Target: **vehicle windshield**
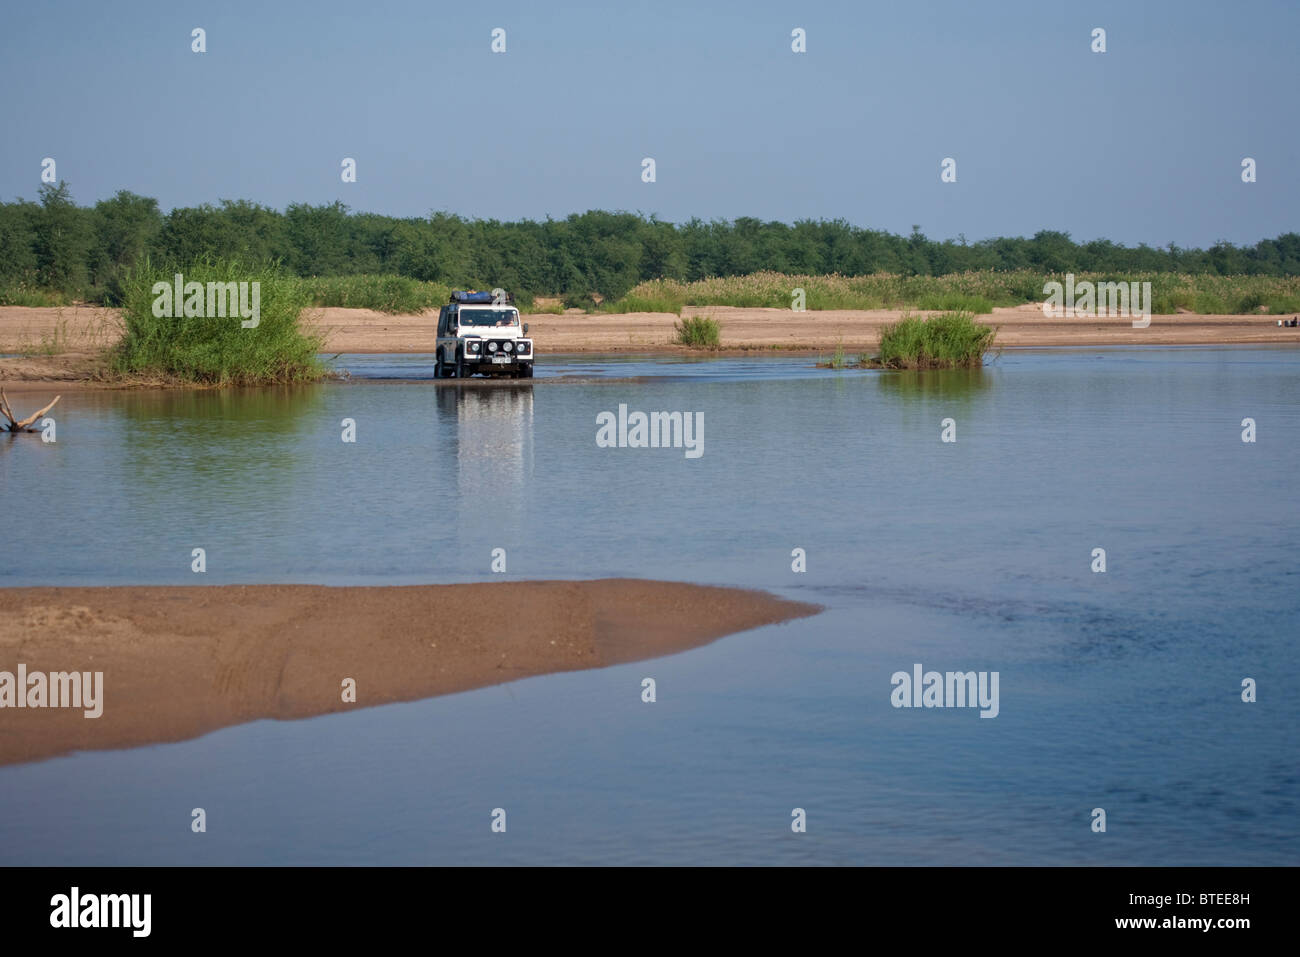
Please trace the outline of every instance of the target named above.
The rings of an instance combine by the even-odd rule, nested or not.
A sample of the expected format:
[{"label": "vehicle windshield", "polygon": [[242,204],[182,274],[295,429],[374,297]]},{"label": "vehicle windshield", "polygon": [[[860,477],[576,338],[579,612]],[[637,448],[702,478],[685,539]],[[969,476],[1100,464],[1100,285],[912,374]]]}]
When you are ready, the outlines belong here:
[{"label": "vehicle windshield", "polygon": [[473,309],[462,308],[459,313],[459,321],[461,326],[487,327],[519,327],[519,315],[517,310]]}]

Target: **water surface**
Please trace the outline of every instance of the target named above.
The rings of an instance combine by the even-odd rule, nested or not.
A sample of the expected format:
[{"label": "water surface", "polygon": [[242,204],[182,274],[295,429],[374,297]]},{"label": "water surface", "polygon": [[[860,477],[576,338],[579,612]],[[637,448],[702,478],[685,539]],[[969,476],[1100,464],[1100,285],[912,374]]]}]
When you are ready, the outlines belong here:
[{"label": "water surface", "polygon": [[[919,374],[816,370],[805,358],[547,357],[533,382],[463,388],[431,379],[427,356],[342,356],[350,384],[218,393],[71,393],[57,407],[58,442],[0,436],[0,489],[26,516],[4,525],[0,586],[291,582],[369,584],[627,576],[758,587],[827,606],[822,616],[733,636],[670,658],[295,722],[258,721],[188,742],[0,768],[0,864],[477,863],[1293,864],[1298,860],[1295,625],[1300,619],[1300,550],[1294,539],[1300,447],[1300,350],[1187,348],[1009,352],[984,370]],[[917,662],[929,669],[1000,672],[1000,716],[984,721],[971,709],[893,709],[889,676]],[[631,410],[703,412],[705,455],[689,460],[680,449],[597,449],[596,416],[623,403]],[[507,548],[508,574],[489,573],[494,547]],[[208,833],[190,833],[191,808],[206,808]],[[790,833],[793,807],[807,810],[808,834]],[[1092,808],[1107,809],[1107,834],[1089,831]],[[489,832],[494,807],[507,809],[507,834]],[[1258,680],[1259,702],[1241,703],[1240,682]],[[206,548],[207,574],[190,572],[192,548]],[[657,679],[658,702],[641,703],[644,676]],[[1106,548],[1107,573],[1090,572],[1093,548]],[[807,573],[791,572],[791,549],[806,549]],[[1258,442],[1240,441],[1244,417],[1257,422]],[[957,442],[940,442],[942,419],[955,420]],[[356,443],[340,441],[345,418],[356,421]]]}]

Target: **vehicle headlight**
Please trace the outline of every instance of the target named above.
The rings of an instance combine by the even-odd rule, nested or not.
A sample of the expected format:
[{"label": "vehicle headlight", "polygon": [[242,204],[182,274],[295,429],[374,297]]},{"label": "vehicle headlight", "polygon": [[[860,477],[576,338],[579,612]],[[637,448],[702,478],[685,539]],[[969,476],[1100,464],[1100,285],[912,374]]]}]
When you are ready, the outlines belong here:
[{"label": "vehicle headlight", "polygon": [[513,351],[513,344],[508,341],[503,343],[503,347],[504,351],[509,352]]},{"label": "vehicle headlight", "polygon": [[520,341],[517,345],[517,352],[522,355],[528,353],[531,345],[525,341]]},{"label": "vehicle headlight", "polygon": [[498,347],[497,348],[497,343],[491,341],[488,345],[488,352],[496,352]]},{"label": "vehicle headlight", "polygon": [[476,341],[470,341],[467,345],[468,351],[474,353],[478,353],[480,349],[480,343]]}]

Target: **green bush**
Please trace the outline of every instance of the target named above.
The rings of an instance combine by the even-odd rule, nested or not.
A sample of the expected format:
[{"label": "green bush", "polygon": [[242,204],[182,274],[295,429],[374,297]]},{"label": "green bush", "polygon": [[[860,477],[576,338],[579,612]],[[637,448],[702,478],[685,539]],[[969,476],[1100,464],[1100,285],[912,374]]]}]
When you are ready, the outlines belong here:
[{"label": "green bush", "polygon": [[1231,311],[1226,301],[1219,295],[1209,292],[1195,293],[1194,300],[1194,311],[1199,314],[1210,315],[1220,315],[1229,314]]},{"label": "green bush", "polygon": [[717,320],[707,317],[688,317],[678,321],[675,325],[676,333],[675,343],[694,348],[716,349],[720,347],[720,326]]},{"label": "green bush", "polygon": [[600,307],[591,293],[566,292],[561,297],[564,308],[574,308],[581,309],[588,312],[594,312]]},{"label": "green bush", "polygon": [[935,316],[927,320],[909,316],[883,329],[877,362],[880,366],[897,369],[919,369],[973,367],[982,365],[983,356],[994,340],[995,330],[975,322],[971,313],[955,312]]},{"label": "green bush", "polygon": [[1260,306],[1265,305],[1265,295],[1260,289],[1251,289],[1238,295],[1235,303],[1234,314],[1244,314],[1257,312]]},{"label": "green bush", "polygon": [[1180,310],[1197,311],[1197,295],[1193,290],[1184,288],[1168,290],[1158,290],[1153,284],[1151,309],[1154,315],[1170,315],[1178,313]]},{"label": "green bush", "polygon": [[[214,385],[245,385],[298,382],[319,379],[327,372],[317,356],[322,342],[321,336],[305,334],[299,326],[300,314],[309,303],[303,284],[270,265],[246,266],[234,260],[206,259],[175,270],[156,267],[146,260],[124,281],[123,338],[113,354],[113,368],[123,375],[157,377]],[[244,328],[237,295],[225,317],[209,314],[217,311],[210,291],[218,284],[249,282],[247,301],[250,311],[254,302],[251,283],[259,283],[257,326]],[[186,283],[199,282],[206,290],[202,302],[184,295],[180,310],[155,288],[156,283],[171,288],[177,271]],[[184,306],[192,303],[203,315],[184,316]],[[169,304],[172,315],[155,316],[155,304],[164,312]]]}]

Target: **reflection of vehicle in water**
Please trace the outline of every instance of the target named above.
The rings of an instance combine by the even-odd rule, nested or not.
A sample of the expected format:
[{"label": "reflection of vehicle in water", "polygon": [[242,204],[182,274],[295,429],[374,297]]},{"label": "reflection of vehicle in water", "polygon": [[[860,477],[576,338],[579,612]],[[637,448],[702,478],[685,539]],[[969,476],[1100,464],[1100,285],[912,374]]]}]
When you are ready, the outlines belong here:
[{"label": "reflection of vehicle in water", "polygon": [[466,378],[478,374],[530,379],[533,374],[533,341],[526,337],[528,326],[520,323],[519,311],[513,306],[513,295],[498,290],[494,293],[454,291],[449,303],[440,310],[437,330],[436,377]]},{"label": "reflection of vehicle in water", "polygon": [[494,388],[436,388],[440,427],[453,430],[460,506],[455,510],[467,533],[472,531],[473,537],[494,536],[502,543],[513,540],[527,517],[524,501],[533,470],[533,389],[531,385]]}]

